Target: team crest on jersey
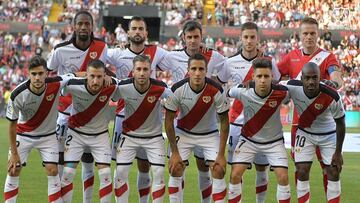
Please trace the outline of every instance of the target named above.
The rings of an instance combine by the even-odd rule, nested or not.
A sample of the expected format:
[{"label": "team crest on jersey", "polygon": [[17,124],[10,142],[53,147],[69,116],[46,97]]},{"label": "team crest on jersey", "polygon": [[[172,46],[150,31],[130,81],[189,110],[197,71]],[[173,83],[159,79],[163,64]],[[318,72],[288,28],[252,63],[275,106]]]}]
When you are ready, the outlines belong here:
[{"label": "team crest on jersey", "polygon": [[203,102],[208,103],[211,101],[211,97],[209,96],[203,96],[202,98]]},{"label": "team crest on jersey", "polygon": [[321,104],[315,103],[315,105],[314,105],[317,110],[321,110],[323,107],[323,105]]},{"label": "team crest on jersey", "polygon": [[277,105],[277,101],[270,101],[269,104],[270,107],[275,108]]},{"label": "team crest on jersey", "polygon": [[146,55],[151,61],[151,55],[150,54],[146,54]]},{"label": "team crest on jersey", "polygon": [[100,102],[105,102],[107,98],[107,96],[105,94],[104,96],[100,96],[99,99]]},{"label": "team crest on jersey", "polygon": [[53,94],[46,96],[46,100],[50,102],[51,101],[53,100],[54,96],[54,94]]},{"label": "team crest on jersey", "polygon": [[148,98],[147,96],[147,100],[150,104],[151,103],[155,102],[156,98],[155,96],[149,96]]},{"label": "team crest on jersey", "polygon": [[90,52],[89,56],[90,56],[91,59],[95,59],[97,56],[97,52]]}]

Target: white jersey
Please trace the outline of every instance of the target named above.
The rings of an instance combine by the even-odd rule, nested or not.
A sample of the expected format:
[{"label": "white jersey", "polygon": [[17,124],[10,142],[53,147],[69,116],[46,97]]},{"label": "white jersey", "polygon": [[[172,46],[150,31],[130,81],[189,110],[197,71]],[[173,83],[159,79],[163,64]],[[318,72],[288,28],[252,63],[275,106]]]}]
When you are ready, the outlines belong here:
[{"label": "white jersey", "polygon": [[110,86],[102,89],[98,94],[94,95],[88,91],[86,83],[86,79],[75,78],[77,79],[71,79],[65,87],[63,91],[64,94],[72,94],[72,107],[70,111],[70,115],[68,122],[68,126],[73,130],[78,133],[86,135],[98,135],[108,131],[108,125],[109,121],[113,119],[114,114],[108,104],[109,100],[117,101],[119,96],[115,80],[113,78],[113,84]]},{"label": "white jersey", "polygon": [[303,85],[301,81],[297,80],[289,80],[286,84],[287,88],[289,89],[290,95],[294,103],[296,109],[299,114],[298,128],[303,131],[310,134],[318,135],[322,135],[331,134],[336,132],[336,125],[334,119],[338,119],[345,116],[345,112],[343,106],[341,98],[335,90],[328,86],[324,84],[320,83],[320,93],[316,97],[312,98],[307,97],[303,89]]},{"label": "white jersey", "polygon": [[[164,71],[169,71],[172,75],[172,79],[173,83],[174,83],[178,82],[186,77],[187,77],[188,67],[188,60],[190,56],[187,54],[186,49],[181,49],[183,50],[175,50],[168,53],[165,57],[163,61],[159,64],[159,68]],[[204,55],[208,62],[207,69],[208,67],[207,73],[207,77],[210,77],[214,75],[217,75],[217,73],[222,71],[225,60],[225,59],[226,58],[216,51],[212,50],[210,50],[205,53],[201,53]]]},{"label": "white jersey", "polygon": [[25,81],[16,87],[11,94],[7,109],[6,118],[12,121],[17,121],[17,134],[27,136],[45,136],[55,134],[57,115],[58,117],[57,108],[61,90],[73,75],[58,76],[53,78],[46,78],[46,89],[40,94],[34,94],[29,88],[30,80]]},{"label": "white jersey", "polygon": [[114,65],[116,68],[116,77],[119,79],[123,79],[128,78],[132,76],[131,74],[133,67],[133,61],[134,57],[138,55],[143,54],[149,57],[151,62],[151,68],[152,72],[150,77],[152,78],[156,78],[156,69],[158,65],[163,59],[168,52],[162,48],[158,47],[154,45],[145,45],[145,46],[144,50],[138,53],[133,52],[133,51],[128,48],[127,48],[123,50],[119,48],[109,49],[107,55],[107,63]]},{"label": "white jersey", "polygon": [[261,97],[256,94],[255,90],[254,83],[250,83],[250,88],[247,88],[241,84],[230,89],[228,93],[229,97],[231,97],[239,100],[243,103],[244,107],[244,125],[242,128],[241,135],[254,142],[262,144],[271,143],[283,138],[282,126],[280,118],[280,108],[282,103],[286,103],[290,101],[289,93],[286,87],[281,85],[272,85],[272,90],[267,97]]},{"label": "white jersey", "polygon": [[229,105],[226,98],[225,93],[220,85],[214,81],[206,77],[206,82],[204,88],[198,92],[194,92],[190,86],[189,79],[190,78],[186,78],[177,83],[174,84],[171,89],[174,95],[167,100],[165,106],[166,109],[175,112],[179,109],[179,114],[177,122],[177,128],[187,133],[195,135],[206,135],[215,133],[218,134],[217,121],[216,113],[221,114],[227,112],[229,109]]},{"label": "white jersey", "polygon": [[119,94],[121,99],[124,99],[125,103],[125,118],[122,125],[123,129],[123,134],[132,136],[141,137],[152,137],[162,135],[162,116],[160,100],[166,98],[172,94],[171,90],[167,88],[167,86],[164,82],[153,79],[150,79],[151,85],[146,92],[140,93],[135,87],[133,78],[121,81],[118,86]]},{"label": "white jersey", "polygon": [[[243,83],[248,81],[252,79],[253,70],[252,65],[253,60],[257,59],[257,56],[251,59],[248,59],[243,56],[241,50],[237,54],[233,56],[226,59],[224,67],[224,71],[219,72],[218,76],[218,80],[223,83],[231,82],[234,85]],[[231,124],[237,125],[241,125],[244,123],[243,106],[240,101],[235,100],[232,105],[230,111],[229,116],[230,116],[229,120]],[[280,78],[280,74],[278,69],[274,58],[271,58],[272,62],[272,71],[274,79],[278,81]]]}]

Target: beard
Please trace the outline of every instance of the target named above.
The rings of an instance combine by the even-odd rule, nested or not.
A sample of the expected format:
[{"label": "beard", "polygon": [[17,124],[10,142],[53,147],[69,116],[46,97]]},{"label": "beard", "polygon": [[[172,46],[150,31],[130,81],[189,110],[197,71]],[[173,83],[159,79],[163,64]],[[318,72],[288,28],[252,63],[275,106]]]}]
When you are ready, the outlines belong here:
[{"label": "beard", "polygon": [[145,38],[138,36],[134,36],[136,37],[129,37],[130,42],[131,42],[138,45],[141,44],[143,44],[145,42]]},{"label": "beard", "polygon": [[85,42],[89,40],[89,35],[78,35],[78,39],[81,41]]}]

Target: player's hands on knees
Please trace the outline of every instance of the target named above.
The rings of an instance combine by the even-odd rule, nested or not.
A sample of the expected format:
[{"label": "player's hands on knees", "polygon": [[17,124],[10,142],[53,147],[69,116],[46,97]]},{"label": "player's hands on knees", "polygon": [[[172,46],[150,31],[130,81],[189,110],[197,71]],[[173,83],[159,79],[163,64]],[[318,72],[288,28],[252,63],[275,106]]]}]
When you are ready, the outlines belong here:
[{"label": "player's hands on knees", "polygon": [[175,152],[176,153],[172,153],[170,158],[169,161],[169,173],[172,175],[177,176],[181,176],[182,172],[183,171],[185,166],[179,153]]},{"label": "player's hands on knees", "polygon": [[218,155],[212,167],[211,168],[212,171],[220,177],[217,178],[220,178],[224,177],[224,176],[226,172],[226,163],[227,163],[224,155]]},{"label": "player's hands on knees", "polygon": [[14,174],[16,172],[16,168],[19,167],[21,167],[21,163],[19,155],[16,153],[11,153],[10,157],[8,161],[8,172],[12,174]]},{"label": "player's hands on knees", "polygon": [[332,167],[336,167],[339,173],[341,172],[343,163],[343,158],[341,153],[334,153],[332,157],[331,167],[332,165]]},{"label": "player's hands on knees", "polygon": [[112,78],[110,76],[106,75],[104,78],[104,87],[107,87],[111,85],[112,83]]}]

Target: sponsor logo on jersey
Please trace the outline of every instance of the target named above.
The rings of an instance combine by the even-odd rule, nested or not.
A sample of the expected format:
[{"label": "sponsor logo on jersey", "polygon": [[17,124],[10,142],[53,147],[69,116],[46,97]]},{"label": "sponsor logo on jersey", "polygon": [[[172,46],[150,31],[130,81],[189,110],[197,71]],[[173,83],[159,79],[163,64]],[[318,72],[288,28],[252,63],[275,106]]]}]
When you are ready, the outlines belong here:
[{"label": "sponsor logo on jersey", "polygon": [[97,52],[91,52],[89,55],[91,59],[95,59],[97,56]]},{"label": "sponsor logo on jersey", "polygon": [[275,108],[277,105],[277,101],[270,101],[269,104],[270,107]]},{"label": "sponsor logo on jersey", "polygon": [[323,105],[321,104],[315,103],[315,105],[314,105],[317,110],[321,110],[323,107]]},{"label": "sponsor logo on jersey", "polygon": [[211,101],[211,97],[209,96],[203,96],[202,98],[203,102],[208,103]]},{"label": "sponsor logo on jersey", "polygon": [[149,96],[148,98],[147,96],[147,100],[150,104],[151,103],[155,102],[156,98],[155,96]]},{"label": "sponsor logo on jersey", "polygon": [[52,95],[48,95],[46,98],[46,100],[50,102],[51,101],[54,99],[54,94],[50,94]]},{"label": "sponsor logo on jersey", "polygon": [[107,97],[105,94],[104,96],[100,96],[99,99],[100,102],[102,102],[106,101]]}]

